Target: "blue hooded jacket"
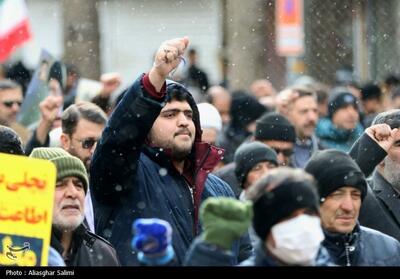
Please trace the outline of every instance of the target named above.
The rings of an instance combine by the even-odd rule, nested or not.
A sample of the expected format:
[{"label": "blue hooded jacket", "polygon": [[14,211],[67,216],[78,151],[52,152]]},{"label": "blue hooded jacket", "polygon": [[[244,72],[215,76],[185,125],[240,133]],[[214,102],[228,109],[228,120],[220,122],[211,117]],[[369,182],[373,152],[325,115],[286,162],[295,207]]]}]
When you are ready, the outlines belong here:
[{"label": "blue hooded jacket", "polygon": [[[167,99],[166,95],[160,100],[153,98],[146,92],[142,83],[143,76],[137,79],[122,99],[109,120],[95,151],[91,165],[90,187],[93,198],[96,228],[96,232],[105,237],[114,245],[122,265],[138,265],[137,254],[130,246],[132,235],[131,227],[134,220],[138,218],[157,218],[165,220],[171,224],[173,231],[172,244],[176,254],[177,265],[182,263],[186,252],[196,235],[200,233],[201,227],[198,221],[198,210],[201,202],[210,196],[225,196],[234,197],[232,190],[225,182],[210,173],[223,154],[222,150],[201,141],[201,132],[198,109],[192,97],[188,101],[193,111],[193,119],[196,129],[195,141],[188,159],[193,168],[194,185],[190,185],[184,177],[174,168],[166,151],[161,148],[149,146],[146,142],[147,136]],[[252,254],[248,235],[245,239],[246,244],[238,260],[243,260]],[[182,85],[175,83],[167,85],[167,96],[174,89],[187,91]],[[235,249],[239,254],[239,245]]]}]

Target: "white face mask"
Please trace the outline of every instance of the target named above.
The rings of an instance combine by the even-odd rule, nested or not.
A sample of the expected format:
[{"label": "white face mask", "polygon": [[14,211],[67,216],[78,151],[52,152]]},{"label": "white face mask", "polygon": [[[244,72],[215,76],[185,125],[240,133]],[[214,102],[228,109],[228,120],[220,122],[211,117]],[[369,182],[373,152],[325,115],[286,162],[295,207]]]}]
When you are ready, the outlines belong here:
[{"label": "white face mask", "polygon": [[316,257],[320,247],[320,243],[323,241],[324,237],[319,217],[303,214],[289,220],[279,223],[272,227],[271,231],[275,244],[275,248],[268,243],[267,246],[271,253],[284,263],[292,265],[312,265]]}]

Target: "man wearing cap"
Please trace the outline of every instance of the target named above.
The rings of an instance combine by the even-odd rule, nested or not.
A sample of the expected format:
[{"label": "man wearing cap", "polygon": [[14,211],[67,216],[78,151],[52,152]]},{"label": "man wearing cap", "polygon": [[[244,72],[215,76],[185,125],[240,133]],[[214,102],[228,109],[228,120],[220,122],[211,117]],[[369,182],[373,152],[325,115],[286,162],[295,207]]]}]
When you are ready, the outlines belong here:
[{"label": "man wearing cap", "polygon": [[[217,109],[212,104],[206,103],[199,103],[198,106],[200,118],[200,123],[202,130],[202,141],[206,142],[212,145],[216,145],[217,139],[222,129],[222,122],[221,117]],[[223,166],[222,160],[214,167],[214,171],[218,169]]]},{"label": "man wearing cap", "polygon": [[24,152],[21,140],[19,135],[12,129],[6,126],[0,125],[0,151],[1,153],[5,153],[17,155],[24,155]]},{"label": "man wearing cap", "polygon": [[274,112],[270,112],[265,114],[259,118],[256,122],[256,126],[254,134],[254,140],[259,141],[267,145],[273,149],[277,154],[277,159],[280,166],[292,166],[292,157],[294,145],[296,137],[295,127],[292,125],[286,117],[278,113]]},{"label": "man wearing cap", "polygon": [[321,200],[320,211],[322,226],[324,230],[325,238],[323,245],[327,248],[330,255],[336,264],[343,266],[396,266],[400,265],[400,244],[396,239],[372,229],[367,228],[359,225],[358,220],[361,205],[367,193],[367,184],[364,175],[357,164],[353,161],[349,155],[341,151],[331,150],[318,151],[311,158],[304,169],[317,179],[317,185]]},{"label": "man wearing cap", "polygon": [[[291,157],[296,136],[294,127],[283,115],[273,112],[267,113],[260,117],[256,122],[256,127],[253,135],[252,140],[262,143],[274,150],[276,154],[276,160],[279,166],[287,166],[291,165]],[[243,187],[235,174],[235,162],[234,162],[227,165],[215,172],[216,175],[228,183],[238,198]]]},{"label": "man wearing cap", "polygon": [[249,186],[253,184],[257,181],[270,170],[278,167],[277,155],[275,151],[266,145],[260,142],[252,142],[248,143],[244,143],[236,150],[234,158],[235,166],[235,174],[237,178],[240,183],[241,188],[245,190],[249,188]]},{"label": "man wearing cap", "polygon": [[331,148],[347,152],[362,133],[364,129],[363,128],[359,121],[359,114],[357,100],[355,96],[348,91],[348,89],[341,87],[337,87],[331,93],[328,102],[328,117],[320,119],[316,128],[316,134],[320,141],[321,145],[325,148]]},{"label": "man wearing cap", "polygon": [[88,180],[86,170],[82,162],[77,158],[60,148],[35,148],[29,157],[48,160],[55,164],[57,172],[56,185],[54,200],[51,239],[51,246],[55,248],[62,256],[67,266],[118,266],[119,264],[114,248],[105,240],[88,230],[83,223],[84,217],[84,202],[88,187]]},{"label": "man wearing cap", "polygon": [[244,91],[234,91],[232,97],[230,112],[231,120],[229,124],[223,131],[217,142],[218,146],[225,149],[223,160],[224,164],[227,164],[233,161],[234,152],[235,152],[239,145],[249,138],[252,134],[254,132],[256,120],[267,111],[267,108],[260,103],[258,101],[255,97],[250,95]]}]

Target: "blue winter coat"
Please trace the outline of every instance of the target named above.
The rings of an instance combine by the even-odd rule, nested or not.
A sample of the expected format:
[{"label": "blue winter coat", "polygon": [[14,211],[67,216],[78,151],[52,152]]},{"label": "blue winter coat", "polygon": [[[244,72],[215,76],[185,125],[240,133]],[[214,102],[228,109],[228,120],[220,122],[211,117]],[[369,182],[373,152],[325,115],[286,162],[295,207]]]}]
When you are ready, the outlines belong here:
[{"label": "blue winter coat", "polygon": [[354,129],[350,130],[339,129],[333,124],[331,119],[327,118],[321,118],[317,124],[316,129],[316,136],[320,139],[320,143],[322,147],[327,149],[331,148],[343,151],[348,152],[354,143],[362,134],[364,129],[359,122]]},{"label": "blue winter coat", "polygon": [[[96,226],[96,232],[110,240],[117,252],[122,265],[138,265],[137,254],[131,247],[132,232],[131,227],[134,220],[138,218],[159,218],[167,221],[171,224],[173,231],[172,243],[176,254],[177,263],[181,264],[188,247],[201,230],[198,220],[198,209],[201,202],[211,196],[235,196],[227,184],[215,176],[209,173],[218,162],[222,154],[221,150],[200,141],[201,134],[198,110],[192,98],[189,103],[193,111],[193,118],[196,128],[195,142],[189,160],[193,170],[195,184],[191,189],[185,178],[177,172],[172,165],[169,157],[164,150],[156,147],[149,147],[146,143],[146,137],[166,101],[166,97],[160,100],[154,99],[145,91],[141,83],[142,77],[139,77],[127,92],[111,116],[97,146],[91,165],[90,183],[92,192]],[[248,257],[251,253],[251,246],[247,244],[241,253],[242,260]],[[167,88],[167,94],[174,88],[181,90],[187,90],[179,84],[169,84]],[[238,253],[238,243],[235,248]],[[247,235],[246,241],[250,243]]]},{"label": "blue winter coat", "polygon": [[395,239],[378,231],[357,225],[356,226],[351,234],[343,234],[324,232],[325,236],[325,240],[323,242],[323,246],[327,248],[331,258],[335,264],[342,266],[400,266],[400,243]]}]

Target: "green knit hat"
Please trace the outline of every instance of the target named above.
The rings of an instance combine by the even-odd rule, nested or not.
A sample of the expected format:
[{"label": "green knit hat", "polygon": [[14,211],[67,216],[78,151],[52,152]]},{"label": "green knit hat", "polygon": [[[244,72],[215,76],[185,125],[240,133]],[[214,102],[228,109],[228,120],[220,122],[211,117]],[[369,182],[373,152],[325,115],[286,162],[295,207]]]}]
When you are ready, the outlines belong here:
[{"label": "green knit hat", "polygon": [[88,186],[88,179],[86,170],[84,165],[82,161],[76,157],[71,155],[67,152],[61,148],[35,148],[30,155],[30,157],[48,160],[54,163],[56,167],[57,171],[57,181],[69,176],[73,176],[79,178],[83,182],[84,186],[85,193],[87,192]]}]

